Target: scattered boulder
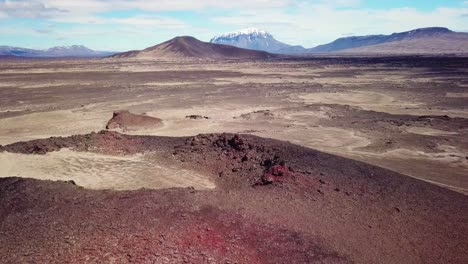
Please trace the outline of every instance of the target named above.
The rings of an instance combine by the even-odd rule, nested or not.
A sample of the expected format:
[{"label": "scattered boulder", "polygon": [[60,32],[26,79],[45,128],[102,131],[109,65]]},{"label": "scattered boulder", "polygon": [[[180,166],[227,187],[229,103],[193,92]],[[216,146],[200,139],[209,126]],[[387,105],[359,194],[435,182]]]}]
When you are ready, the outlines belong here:
[{"label": "scattered boulder", "polygon": [[124,131],[128,131],[145,129],[149,129],[161,127],[163,123],[161,119],[144,115],[139,115],[131,113],[128,111],[117,111],[113,113],[113,116],[107,124],[105,129],[120,129]]},{"label": "scattered boulder", "polygon": [[210,118],[206,116],[196,115],[189,115],[187,116],[186,117],[186,118],[194,120],[207,119],[208,119]]},{"label": "scattered boulder", "polygon": [[234,149],[240,151],[243,149],[244,141],[237,135],[234,136],[234,137],[228,140],[228,144]]},{"label": "scattered boulder", "polygon": [[223,136],[219,137],[214,141],[213,145],[217,147],[234,155],[242,154],[253,148],[254,147],[250,144],[246,143],[239,135],[238,135],[231,136]]},{"label": "scattered boulder", "polygon": [[70,181],[65,181],[65,183],[72,184],[70,185],[77,186],[76,182],[73,180],[68,180]]},{"label": "scattered boulder", "polygon": [[259,181],[254,185],[266,185],[283,182],[287,179],[292,177],[294,173],[292,169],[286,166],[285,160],[280,159],[277,155],[272,159],[268,159],[264,160],[261,164],[265,169],[263,174]]},{"label": "scattered boulder", "polygon": [[255,111],[248,113],[240,115],[240,118],[244,119],[249,120],[260,118],[273,118],[274,116],[274,114],[269,110],[257,110],[259,111]]},{"label": "scattered boulder", "polygon": [[271,184],[277,182],[282,182],[288,177],[291,175],[291,171],[284,165],[273,165],[264,173],[261,179],[260,185],[266,185]]}]

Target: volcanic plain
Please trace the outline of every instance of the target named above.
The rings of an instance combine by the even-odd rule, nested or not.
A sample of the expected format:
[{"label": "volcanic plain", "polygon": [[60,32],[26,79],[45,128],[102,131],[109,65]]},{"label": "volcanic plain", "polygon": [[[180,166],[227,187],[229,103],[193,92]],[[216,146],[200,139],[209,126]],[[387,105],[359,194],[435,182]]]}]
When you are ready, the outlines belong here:
[{"label": "volcanic plain", "polygon": [[468,246],[468,83],[468,60],[464,58],[408,56],[404,57],[318,57],[305,59],[279,58],[263,60],[186,60],[168,61],[116,58],[86,60],[56,59],[2,59],[0,65],[0,178],[0,250],[4,263],[131,263],[466,263]]}]

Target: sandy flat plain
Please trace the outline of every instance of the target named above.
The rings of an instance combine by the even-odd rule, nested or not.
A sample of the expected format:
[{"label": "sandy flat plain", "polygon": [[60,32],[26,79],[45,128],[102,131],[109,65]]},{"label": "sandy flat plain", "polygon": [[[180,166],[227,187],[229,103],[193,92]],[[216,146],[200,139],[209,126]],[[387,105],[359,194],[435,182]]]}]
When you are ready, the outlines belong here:
[{"label": "sandy flat plain", "polygon": [[[333,58],[302,60],[260,61],[193,61],[189,62],[113,60],[108,59],[84,60],[3,60],[0,64],[0,145],[33,139],[82,134],[103,130],[115,110],[124,110],[163,119],[163,127],[126,132],[141,135],[180,136],[226,132],[250,134],[282,140],[376,165],[468,194],[468,64],[465,58],[407,58],[348,59]],[[115,157],[109,156],[87,156],[67,149],[41,157],[0,152],[0,177],[17,176],[76,181],[80,185],[94,189],[124,189],[182,187],[193,186],[200,189],[215,188],[208,178],[185,169],[176,164],[154,164],[154,159],[148,159],[151,153],[138,156]],[[170,175],[179,170],[186,176],[176,180]],[[205,116],[209,119],[188,119],[189,115]],[[89,182],[89,171],[99,179]],[[135,180],[134,174],[144,175]]]}]

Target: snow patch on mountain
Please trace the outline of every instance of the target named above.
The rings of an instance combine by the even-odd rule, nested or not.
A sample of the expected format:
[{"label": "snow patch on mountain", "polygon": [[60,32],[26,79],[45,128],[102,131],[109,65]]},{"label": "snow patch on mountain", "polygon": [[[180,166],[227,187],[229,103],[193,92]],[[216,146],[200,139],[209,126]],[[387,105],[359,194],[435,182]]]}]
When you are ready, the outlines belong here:
[{"label": "snow patch on mountain", "polygon": [[216,41],[216,40],[224,38],[233,38],[244,35],[259,37],[260,36],[267,37],[272,35],[265,30],[263,30],[255,28],[247,28],[238,31],[225,33],[220,35],[216,35],[216,36],[212,38],[210,42]]},{"label": "snow patch on mountain", "polygon": [[211,43],[229,45],[241,48],[248,49],[266,51],[272,53],[280,53],[285,54],[301,52],[304,48],[300,46],[292,46],[281,42],[275,39],[270,33],[265,30],[254,28],[249,28],[241,30],[217,35],[210,40]]}]

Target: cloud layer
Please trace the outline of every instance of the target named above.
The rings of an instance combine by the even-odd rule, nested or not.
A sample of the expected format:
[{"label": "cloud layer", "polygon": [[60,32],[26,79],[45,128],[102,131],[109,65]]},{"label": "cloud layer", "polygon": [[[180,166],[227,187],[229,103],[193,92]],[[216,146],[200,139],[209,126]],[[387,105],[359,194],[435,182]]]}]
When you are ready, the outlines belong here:
[{"label": "cloud layer", "polygon": [[[443,26],[459,31],[468,31],[468,1],[441,1],[437,4],[429,5],[420,0],[418,5],[400,6],[387,3],[381,7],[369,6],[367,0],[242,0],[230,1],[208,0],[160,0],[154,1],[138,0],[0,0],[0,25],[9,27],[0,30],[0,34],[6,35],[10,41],[22,39],[12,29],[29,35],[29,37],[50,35],[50,43],[54,40],[67,40],[71,42],[86,41],[102,47],[112,38],[121,39],[119,49],[141,48],[150,41],[162,41],[176,35],[192,35],[208,41],[215,34],[247,27],[257,27],[267,29],[280,40],[294,44],[299,44],[309,47],[333,40],[341,36],[389,33],[422,27]],[[140,36],[140,42],[126,40]],[[34,20],[34,27],[27,24]]]}]

